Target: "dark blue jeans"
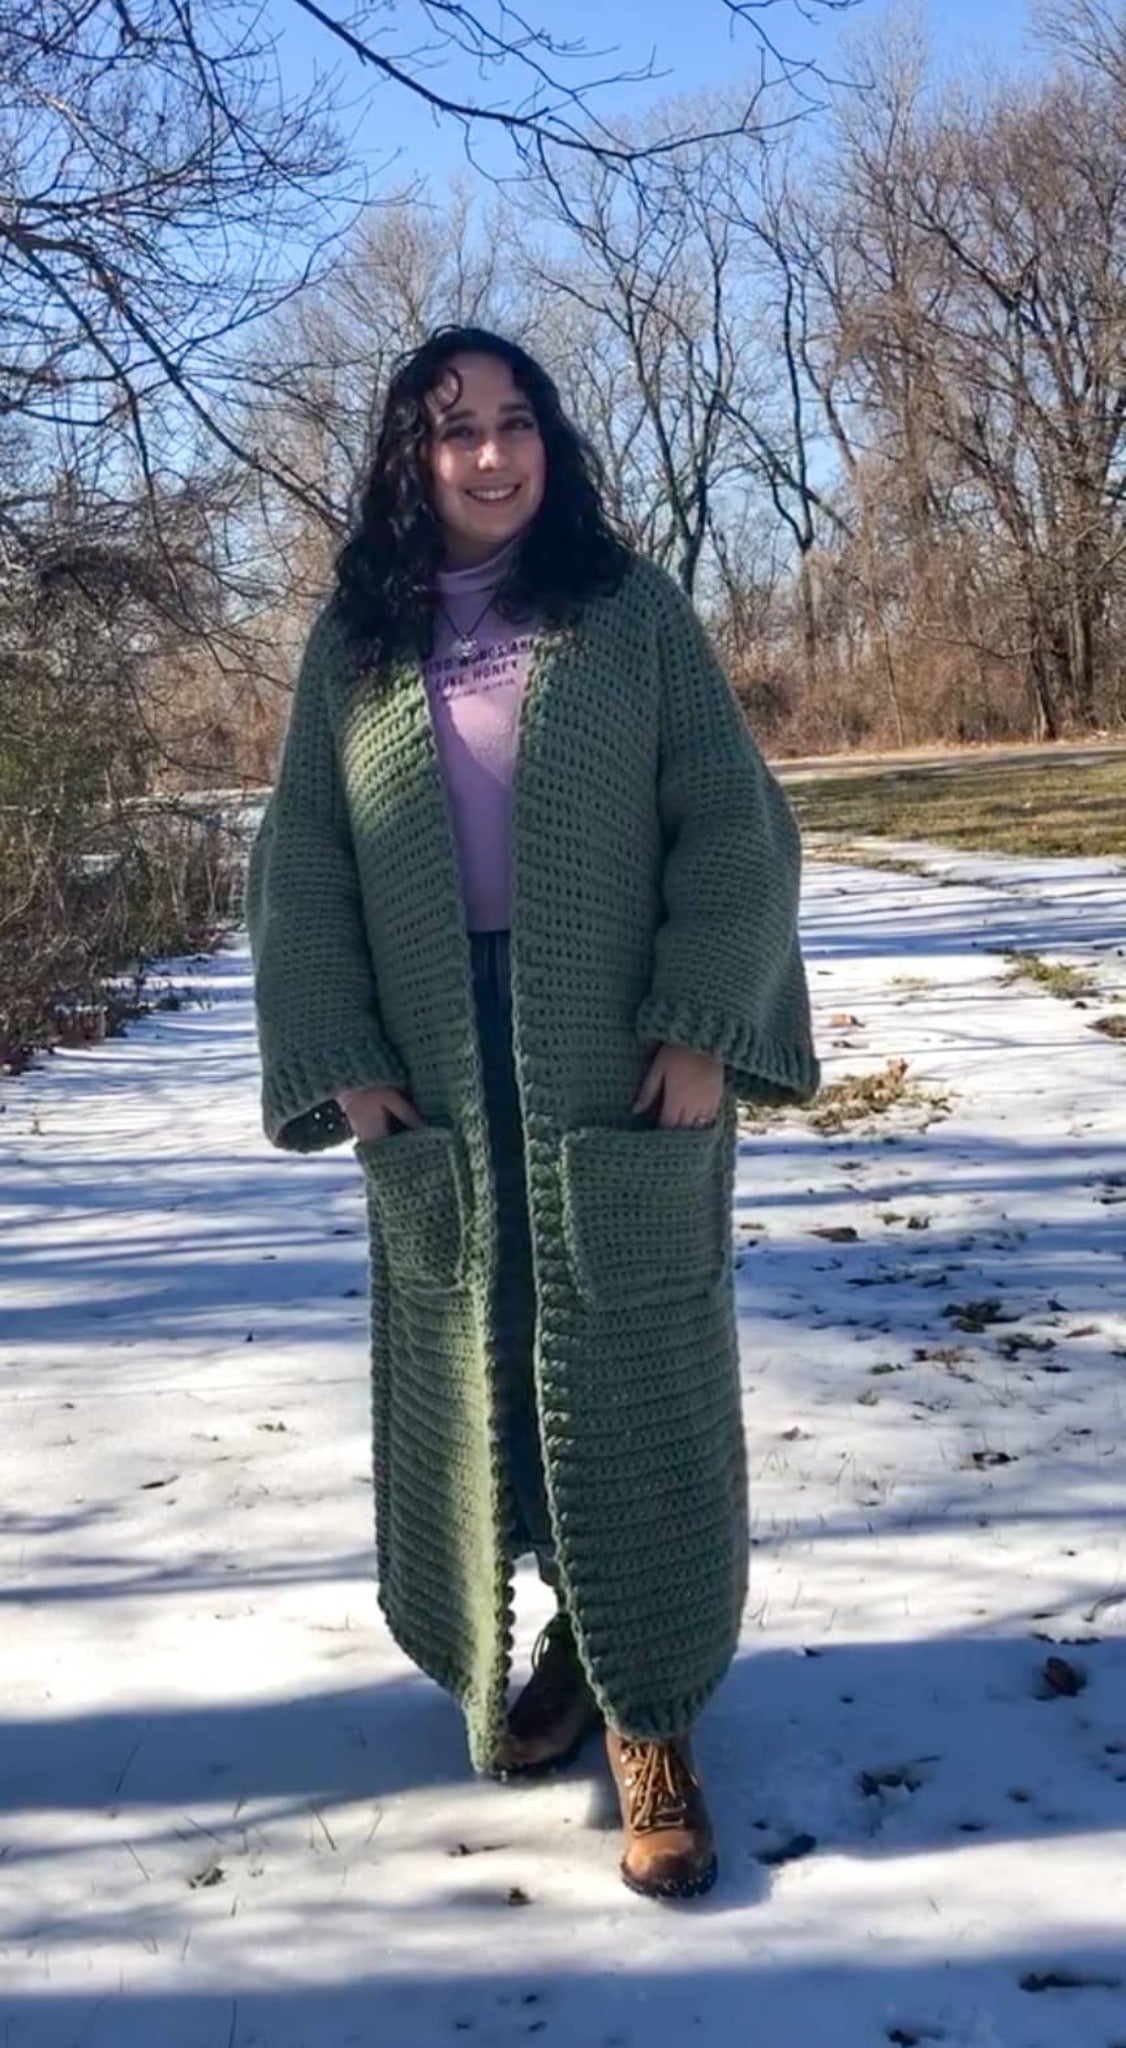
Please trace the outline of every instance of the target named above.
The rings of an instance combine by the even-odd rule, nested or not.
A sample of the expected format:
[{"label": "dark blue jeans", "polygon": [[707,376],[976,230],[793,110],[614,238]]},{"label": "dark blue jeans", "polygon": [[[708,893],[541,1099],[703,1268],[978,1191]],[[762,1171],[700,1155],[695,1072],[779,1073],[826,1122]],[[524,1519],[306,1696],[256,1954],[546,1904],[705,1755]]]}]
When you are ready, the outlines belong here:
[{"label": "dark blue jeans", "polygon": [[509,932],[505,929],[469,933],[476,1009],[497,1204],[498,1253],[497,1279],[492,1308],[503,1407],[505,1451],[521,1526],[517,1538],[518,1552],[534,1550],[542,1579],[554,1587],[559,1586],[544,1481],[533,1374],[535,1296],[525,1172],[522,1118],[513,1054]]}]

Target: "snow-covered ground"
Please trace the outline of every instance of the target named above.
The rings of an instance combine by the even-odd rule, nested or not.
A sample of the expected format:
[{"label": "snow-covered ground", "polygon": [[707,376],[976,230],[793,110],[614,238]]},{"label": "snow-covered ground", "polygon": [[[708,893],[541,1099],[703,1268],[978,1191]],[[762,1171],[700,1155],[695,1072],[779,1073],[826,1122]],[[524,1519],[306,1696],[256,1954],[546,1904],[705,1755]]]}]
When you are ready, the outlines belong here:
[{"label": "snow-covered ground", "polygon": [[[541,2042],[559,2048],[865,2048],[934,2041],[974,2048],[1121,2048],[1126,2038],[1126,1535],[1122,1509],[1126,1319],[1126,1045],[1089,1029],[1126,991],[1126,877],[1114,862],[988,860],[911,846],[927,876],[809,861],[804,929],[826,1081],[905,1057],[926,1101],[826,1137],[796,1115],[743,1136],[735,1217],[756,1546],[741,1658],[700,1725],[697,1748],[722,1839],[723,1877],[707,1901],[672,1909],[636,1900],[618,1882],[615,1814],[597,1745],[552,1785],[503,1788],[470,1777],[457,1710],[400,1657],[380,1626],[372,1589],[361,1183],[350,1151],[296,1161],[260,1137],[246,946],[170,970],[202,999],[91,1051],[62,1052],[6,1086],[0,1129],[0,1363],[4,1633],[0,1675],[0,2048],[409,2048]],[[1002,977],[1005,945],[1091,966],[1108,1000],[1081,1007]],[[520,1585],[520,1641],[526,1657],[545,1598],[529,1576]]]}]

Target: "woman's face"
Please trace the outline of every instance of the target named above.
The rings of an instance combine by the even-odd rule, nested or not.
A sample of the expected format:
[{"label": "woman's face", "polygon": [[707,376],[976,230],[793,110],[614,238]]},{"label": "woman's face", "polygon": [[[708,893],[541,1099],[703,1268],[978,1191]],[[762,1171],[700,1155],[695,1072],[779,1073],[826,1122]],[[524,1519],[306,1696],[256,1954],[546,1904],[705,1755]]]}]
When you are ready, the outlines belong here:
[{"label": "woman's face", "polygon": [[515,384],[508,364],[493,356],[469,353],[455,356],[426,402],[431,425],[425,452],[431,475],[433,505],[446,541],[447,559],[453,565],[467,566],[494,553],[533,519],[543,500],[545,481],[545,451],[532,405]]}]

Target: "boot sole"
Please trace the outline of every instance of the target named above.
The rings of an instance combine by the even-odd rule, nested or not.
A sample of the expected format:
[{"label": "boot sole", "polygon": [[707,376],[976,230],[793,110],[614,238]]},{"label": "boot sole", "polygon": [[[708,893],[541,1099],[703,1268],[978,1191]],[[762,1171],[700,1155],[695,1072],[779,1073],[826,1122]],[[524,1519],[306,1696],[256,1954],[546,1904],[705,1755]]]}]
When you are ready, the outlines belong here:
[{"label": "boot sole", "polygon": [[718,1875],[718,1860],[713,1858],[712,1863],[693,1878],[677,1881],[656,1881],[647,1883],[639,1879],[628,1870],[624,1864],[619,1866],[622,1883],[636,1895],[661,1900],[685,1899],[700,1896],[710,1890],[715,1883]]}]

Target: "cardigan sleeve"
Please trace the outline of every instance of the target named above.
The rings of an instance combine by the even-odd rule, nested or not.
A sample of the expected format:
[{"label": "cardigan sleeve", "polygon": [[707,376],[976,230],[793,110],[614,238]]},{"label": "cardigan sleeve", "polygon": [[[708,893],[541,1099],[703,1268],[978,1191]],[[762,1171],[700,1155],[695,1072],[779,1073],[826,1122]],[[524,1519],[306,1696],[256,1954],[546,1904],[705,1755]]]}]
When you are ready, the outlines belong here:
[{"label": "cardigan sleeve", "polygon": [[635,1018],[643,1041],[680,1043],[719,1056],[732,1073],[737,1097],[760,1102],[807,1101],[821,1084],[812,1036],[809,994],[798,934],[802,842],[792,807],[757,746],[736,696],[688,599],[664,572],[656,572],[651,607],[661,670],[661,721],[657,798],[665,843],[663,878],[664,918],[655,935],[652,979]]},{"label": "cardigan sleeve", "polygon": [[383,1032],[364,922],[360,886],[325,695],[325,668],[332,632],[323,611],[312,626],[301,661],[278,775],[249,854],[245,907],[254,967],[254,990],[262,1075],[262,1121],[267,1137],[281,1149],[312,1153],[351,1138],[351,1127],[334,1097],[340,1088],[369,1085],[404,1086],[406,1073]]}]

